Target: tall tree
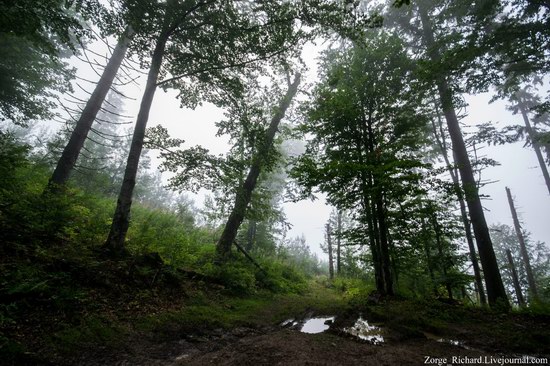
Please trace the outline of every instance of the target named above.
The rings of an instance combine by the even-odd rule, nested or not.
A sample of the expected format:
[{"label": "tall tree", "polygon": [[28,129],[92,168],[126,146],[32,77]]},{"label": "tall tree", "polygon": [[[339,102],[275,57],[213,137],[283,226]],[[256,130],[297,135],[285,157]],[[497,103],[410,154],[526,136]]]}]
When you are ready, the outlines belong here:
[{"label": "tall tree", "polygon": [[253,158],[251,166],[247,176],[241,187],[238,191],[233,208],[226,223],[221,236],[217,244],[217,253],[219,258],[223,260],[227,259],[232,245],[236,237],[238,229],[244,218],[247,207],[249,204],[259,176],[263,166],[266,162],[266,157],[269,155],[272,148],[275,135],[284,116],[298,90],[300,79],[300,74],[296,74],[293,83],[289,84],[287,93],[282,99],[276,109],[257,152]]},{"label": "tall tree", "polygon": [[399,38],[383,32],[373,31],[354,46],[331,50],[326,53],[321,71],[322,82],[314,89],[314,98],[305,105],[303,132],[313,136],[306,149],[306,153],[298,159],[292,175],[302,187],[306,196],[312,194],[315,188],[327,194],[329,202],[337,207],[356,211],[364,241],[369,243],[377,290],[383,294],[393,294],[393,282],[390,231],[394,230],[388,223],[391,206],[414,191],[415,184],[420,177],[417,172],[423,165],[416,154],[416,147],[423,145],[426,131],[426,119],[417,110],[417,100],[409,87],[411,65]]},{"label": "tall tree", "polygon": [[459,203],[462,222],[468,247],[476,284],[476,288],[479,295],[480,303],[484,306],[487,302],[483,285],[481,272],[478,261],[469,219],[463,192],[461,187],[456,165],[450,160],[448,148],[446,140],[446,136],[437,104],[435,102],[436,120],[432,119],[432,131],[442,155],[453,184],[454,189]]},{"label": "tall tree", "polygon": [[[496,255],[502,267],[506,267],[508,262],[506,252],[506,250],[510,250],[515,264],[518,277],[526,302],[530,303],[533,299],[530,294],[527,275],[523,261],[523,257],[514,227],[510,225],[501,224],[491,225],[491,234],[494,239]],[[550,278],[550,252],[547,246],[542,242],[532,240],[530,233],[524,230],[523,233],[524,240],[528,253],[530,253],[530,262],[535,280],[538,285],[537,290],[539,290],[539,300],[548,301],[548,291],[546,291]],[[514,284],[510,273],[505,270],[503,278],[506,289],[511,294],[514,290]]]},{"label": "tall tree", "polygon": [[135,184],[140,157],[143,146],[143,141],[147,122],[154,95],[168,36],[169,24],[170,19],[167,15],[164,20],[162,29],[153,52],[145,89],[137,119],[126,166],[124,177],[110,231],[105,245],[107,249],[114,253],[119,253],[123,251],[124,241],[129,225],[129,217],[133,191]]},{"label": "tall tree", "polygon": [[[485,217],[472,167],[464,141],[454,105],[453,91],[446,74],[440,72],[434,74],[433,79],[438,89],[439,99],[447,124],[457,165],[460,173],[471,222],[473,227],[485,279],[489,304],[495,305],[500,301],[505,307],[508,302],[498,267]],[[428,10],[429,2],[425,1],[418,1],[417,6],[422,32],[422,42],[430,61],[440,69],[443,67],[440,46],[434,38],[434,27]]]},{"label": "tall tree", "polygon": [[277,135],[269,136],[272,141],[266,141],[270,123],[279,120],[272,115],[277,110],[273,103],[274,96],[279,95],[282,102],[288,91],[284,92],[275,77],[269,86],[253,73],[247,80],[244,95],[240,98],[234,98],[226,113],[226,118],[216,123],[220,135],[229,136],[230,149],[223,157],[212,155],[203,147],[193,147],[185,149],[173,149],[180,146],[182,141],[169,138],[166,129],[159,126],[149,129],[147,141],[148,146],[160,149],[161,169],[175,173],[169,180],[169,185],[178,190],[188,190],[195,191],[199,188],[210,189],[213,193],[220,219],[226,220],[226,212],[235,209],[237,198],[243,197],[243,187],[251,171],[251,166],[259,164],[260,168],[254,189],[250,191],[250,201],[245,207],[243,219],[248,221],[245,236],[242,229],[236,237],[242,243],[248,243],[247,248],[261,255],[274,254],[276,247],[274,234],[284,229],[286,224],[284,214],[280,206],[287,176],[284,168],[288,159],[287,154],[288,143],[284,140],[288,127],[280,121],[276,129],[269,132],[282,131]]},{"label": "tall tree", "polygon": [[[129,224],[129,218],[133,191],[150,110],[157,85],[178,88],[184,105],[195,106],[199,101],[201,95],[207,98],[216,95],[216,87],[229,91],[237,95],[241,93],[242,87],[237,74],[239,70],[260,60],[267,59],[279,54],[298,41],[292,29],[293,19],[287,4],[271,3],[259,4],[253,7],[229,1],[201,1],[194,3],[170,0],[165,3],[155,5],[151,16],[158,18],[153,22],[146,22],[148,26],[159,25],[147,34],[143,34],[137,28],[134,44],[148,50],[151,36],[155,38],[147,81],[136,123],[124,177],[110,231],[105,246],[110,251],[117,253],[123,251],[126,234]],[[169,72],[172,76],[159,82],[159,76]],[[166,69],[162,69],[163,59],[169,59]]]},{"label": "tall tree", "polygon": [[513,281],[516,296],[519,306],[525,306],[525,301],[523,297],[522,291],[519,280],[515,265],[513,259],[512,255],[509,249],[506,249],[506,253],[508,261],[509,267]]},{"label": "tall tree", "polygon": [[133,31],[130,26],[120,38],[110,57],[96,86],[81,113],[50,179],[48,186],[48,190],[54,190],[65,184],[69,178],[70,174],[73,169],[90,130],[111,87],[119,68],[123,61],[130,43],[133,36]]},{"label": "tall tree", "polygon": [[537,288],[535,280],[531,266],[529,256],[521,227],[512,196],[510,189],[506,187],[507,198],[512,216],[517,237],[519,243],[523,261],[527,275],[527,279],[529,284],[530,295],[536,300],[538,296]]}]

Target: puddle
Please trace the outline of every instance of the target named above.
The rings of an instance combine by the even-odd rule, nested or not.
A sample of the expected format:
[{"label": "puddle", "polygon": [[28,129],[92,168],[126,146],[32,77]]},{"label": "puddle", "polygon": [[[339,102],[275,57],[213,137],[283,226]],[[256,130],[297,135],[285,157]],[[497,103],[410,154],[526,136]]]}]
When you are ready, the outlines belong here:
[{"label": "puddle", "polygon": [[379,345],[384,343],[383,331],[381,327],[369,324],[367,320],[364,319],[360,316],[352,327],[344,328],[343,331],[356,337],[362,340],[368,341],[375,345]]},{"label": "puddle", "polygon": [[280,325],[281,327],[294,326],[298,324],[298,321],[297,321],[292,318],[290,319],[288,319],[280,323]]},{"label": "puddle", "polygon": [[445,343],[462,348],[468,350],[472,350],[472,348],[465,345],[463,341],[462,341],[451,339],[442,338],[433,334],[424,331],[424,335],[429,339],[434,340],[437,342],[441,343]]},{"label": "puddle", "polygon": [[312,334],[321,333],[325,331],[329,328],[331,323],[334,321],[335,317],[334,316],[330,317],[318,317],[305,320],[303,325],[300,330],[301,332],[306,333]]}]

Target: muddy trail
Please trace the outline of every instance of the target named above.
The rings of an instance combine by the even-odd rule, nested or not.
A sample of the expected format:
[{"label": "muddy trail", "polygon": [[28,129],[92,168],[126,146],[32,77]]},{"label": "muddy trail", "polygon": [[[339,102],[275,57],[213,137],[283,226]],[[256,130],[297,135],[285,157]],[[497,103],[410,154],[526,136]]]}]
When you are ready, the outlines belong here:
[{"label": "muddy trail", "polygon": [[[335,316],[319,314],[311,309],[295,318],[290,318],[278,324],[262,326],[236,327],[232,329],[214,329],[210,331],[183,335],[177,339],[160,342],[148,337],[136,338],[114,353],[99,349],[90,350],[71,360],[70,364],[87,365],[266,365],[419,365],[423,364],[454,365],[471,363],[480,364],[502,364],[507,363],[548,364],[549,349],[541,346],[535,348],[528,354],[503,348],[496,337],[491,341],[482,335],[469,339],[450,338],[401,326],[388,327],[381,323],[372,323],[362,314],[350,310]],[[452,329],[463,337],[477,330],[464,327]]]},{"label": "muddy trail", "polygon": [[[240,297],[217,285],[188,281],[186,288],[173,294],[152,293],[148,296],[130,301],[123,297],[114,297],[94,313],[74,315],[74,321],[60,321],[59,312],[50,314],[37,310],[11,329],[12,338],[19,341],[19,348],[12,346],[12,353],[18,357],[0,359],[0,364],[13,365],[83,366],[128,365],[395,365],[534,364],[547,364],[550,353],[550,317],[544,313],[521,311],[504,312],[434,299],[381,298],[365,292],[354,293],[322,281],[311,281],[304,292],[274,294],[266,291]],[[123,304],[134,304],[126,309]]]}]

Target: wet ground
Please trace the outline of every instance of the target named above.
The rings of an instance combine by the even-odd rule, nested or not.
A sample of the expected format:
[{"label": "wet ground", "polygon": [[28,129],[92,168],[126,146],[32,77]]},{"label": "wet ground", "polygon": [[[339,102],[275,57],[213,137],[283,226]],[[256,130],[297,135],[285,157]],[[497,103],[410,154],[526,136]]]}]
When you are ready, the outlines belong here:
[{"label": "wet ground", "polygon": [[390,331],[376,325],[369,324],[361,315],[351,326],[342,328],[334,326],[335,317],[323,316],[300,320],[290,319],[284,322],[282,327],[263,334],[246,336],[226,346],[211,352],[196,355],[182,354],[172,365],[205,365],[209,364],[222,365],[417,365],[424,364],[427,356],[436,362],[445,358],[467,356],[471,357],[488,356],[488,353],[456,346],[450,342],[441,342],[425,338],[411,339],[404,341],[394,337]]},{"label": "wet ground", "polygon": [[485,360],[488,365],[492,358],[497,360],[504,357],[511,359],[519,355],[497,353],[468,346],[463,340],[439,337],[428,333],[405,336],[380,324],[371,323],[361,314],[346,318],[308,313],[300,318],[286,320],[278,325],[257,328],[241,327],[229,331],[218,329],[202,335],[184,335],[177,341],[156,343],[154,339],[142,339],[133,343],[121,353],[114,355],[103,354],[85,355],[74,363],[85,365],[255,365],[416,365],[427,364],[438,365],[465,364],[469,360]]}]

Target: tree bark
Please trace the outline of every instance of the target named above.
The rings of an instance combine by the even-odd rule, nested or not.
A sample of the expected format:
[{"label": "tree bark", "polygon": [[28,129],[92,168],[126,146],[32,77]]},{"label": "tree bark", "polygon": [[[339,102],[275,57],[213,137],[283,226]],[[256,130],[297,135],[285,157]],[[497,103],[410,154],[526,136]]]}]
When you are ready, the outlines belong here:
[{"label": "tree bark", "polygon": [[54,191],[58,188],[66,184],[75,165],[81,150],[94,121],[110,89],[122,62],[125,56],[129,45],[133,36],[133,30],[129,26],[119,40],[95,88],[85,106],[75,126],[52,175],[48,184],[47,191]]},{"label": "tree bark", "polygon": [[[369,244],[371,252],[374,270],[376,289],[381,294],[385,294],[385,289],[380,258],[380,253],[378,239],[378,232],[376,218],[374,211],[374,204],[370,197],[373,187],[373,180],[372,173],[362,170],[360,173],[361,180],[362,200],[363,211],[365,214],[365,218],[368,230]],[[358,129],[354,135],[356,140],[356,144],[355,148],[357,153],[359,163],[362,167],[365,163],[363,154],[367,154],[371,151],[369,142],[370,136],[367,130],[367,124],[368,122],[363,112],[363,117]]]},{"label": "tree bark", "polygon": [[445,138],[441,119],[439,113],[437,115],[440,133],[440,138],[438,137],[437,128],[432,120],[433,133],[442,152],[443,157],[449,173],[451,177],[460,208],[461,218],[463,224],[465,235],[469,250],[470,258],[474,273],[474,277],[479,298],[481,304],[486,305],[487,301],[483,285],[481,273],[478,262],[473,238],[463,193],[460,184],[459,178],[454,166],[454,162],[451,164],[448,154],[447,144],[445,142]]},{"label": "tree bark", "polygon": [[263,141],[253,159],[252,164],[246,179],[238,191],[233,209],[225,225],[221,236],[216,246],[217,260],[222,262],[228,259],[231,251],[231,247],[236,237],[239,228],[244,218],[245,213],[255,187],[263,165],[265,157],[269,152],[272,147],[275,135],[279,125],[297,92],[300,81],[300,74],[296,74],[293,82],[289,87],[286,94],[281,101],[273,117],[267,130]]},{"label": "tree bark", "polygon": [[156,89],[160,70],[165,51],[166,43],[168,39],[168,33],[162,32],[157,41],[152,57],[144,94],[141,101],[140,108],[136,122],[128,157],[122,185],[120,191],[110,231],[104,247],[105,249],[114,254],[121,254],[124,250],[124,244],[129,225],[133,191],[135,186],[139,162],[143,146],[146,128],[152,103]]},{"label": "tree bark", "polygon": [[547,189],[550,195],[550,176],[543,156],[541,151],[541,147],[539,143],[535,141],[535,133],[531,125],[525,105],[521,99],[517,97],[518,106],[524,122],[528,134],[531,140],[532,144],[534,150],[541,170],[544,178]]},{"label": "tree bark", "polygon": [[523,307],[525,306],[525,302],[523,296],[516,269],[511,253],[509,249],[506,249],[506,253],[511,273],[513,281],[515,291],[519,306]]},{"label": "tree bark", "polygon": [[379,227],[380,243],[380,251],[382,262],[382,270],[384,279],[385,287],[385,293],[388,295],[394,295],[393,286],[393,278],[391,274],[391,260],[389,252],[389,247],[387,231],[385,207],[383,203],[382,193],[378,191],[377,198],[377,214]]},{"label": "tree bark", "polygon": [[[368,223],[369,225],[369,235],[371,238],[371,251],[372,253],[375,271],[375,278],[377,289],[381,294],[386,294],[385,278],[383,268],[383,263],[380,244],[380,240],[378,218],[377,214],[376,205],[372,200],[366,199],[371,204],[366,208],[369,210],[368,213],[370,219]],[[370,179],[369,182],[370,189],[372,190],[372,179]]]},{"label": "tree bark", "polygon": [[[489,304],[493,306],[500,302],[503,306],[509,306],[507,297],[501,277],[480,198],[478,192],[477,183],[475,179],[470,161],[453,104],[453,96],[445,76],[441,75],[437,77],[436,82],[442,107],[447,124],[463,185],[471,221],[474,231],[485,279]],[[419,1],[419,10],[423,31],[423,40],[431,60],[435,62],[440,62],[439,52],[434,48],[433,30],[426,10]]]},{"label": "tree bark", "polygon": [[524,238],[514,204],[510,189],[506,187],[506,191],[508,200],[514,223],[514,226],[520,247],[521,252],[523,261],[526,271],[529,287],[529,291],[531,296],[536,299],[538,297],[538,293],[535,280],[533,274],[528,252],[526,246]]},{"label": "tree bark", "polygon": [[337,215],[337,238],[336,266],[336,271],[337,275],[341,275],[341,241],[342,219],[342,214],[340,210],[338,210]]},{"label": "tree bark", "polygon": [[332,279],[334,278],[334,267],[333,252],[331,236],[331,231],[330,224],[326,224],[326,237],[327,245],[329,260],[329,278]]}]

